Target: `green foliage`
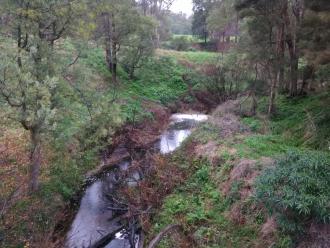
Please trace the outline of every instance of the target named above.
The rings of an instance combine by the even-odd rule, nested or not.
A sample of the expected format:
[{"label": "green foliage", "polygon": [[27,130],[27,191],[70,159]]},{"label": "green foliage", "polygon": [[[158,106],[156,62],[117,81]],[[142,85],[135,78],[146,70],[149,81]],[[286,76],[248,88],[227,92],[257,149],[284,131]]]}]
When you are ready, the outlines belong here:
[{"label": "green foliage", "polygon": [[164,50],[158,50],[158,54],[175,59],[176,60],[183,61],[192,64],[199,65],[212,64],[217,62],[219,57],[219,54],[214,52],[198,51],[184,51]]},{"label": "green foliage", "polygon": [[168,41],[164,44],[164,48],[168,49],[172,49],[178,51],[187,51],[191,46],[192,45],[189,39],[185,36],[173,36],[171,40]]},{"label": "green foliage", "polygon": [[306,151],[299,152],[295,151],[290,151],[284,156],[278,159],[275,166],[265,170],[261,176],[256,180],[256,199],[264,203],[270,212],[274,214],[280,214],[280,222],[283,228],[289,231],[296,231],[300,224],[307,220],[313,218],[326,223],[330,223],[330,210],[329,206],[330,198],[330,156],[326,153]]},{"label": "green foliage", "polygon": [[319,66],[318,71],[317,69],[316,74],[317,80],[321,83],[329,83],[330,81],[330,63],[328,64],[327,64]]},{"label": "green foliage", "polygon": [[227,197],[226,196],[226,201],[230,204],[232,204],[240,200],[240,190],[243,184],[243,182],[241,181],[234,181],[231,186],[230,192],[229,193]]},{"label": "green foliage", "polygon": [[[277,105],[277,114],[275,115],[270,123],[270,128],[274,134],[279,134],[286,138],[290,137],[297,145],[323,150],[328,150],[330,139],[330,127],[328,124],[330,120],[330,112],[327,110],[329,105],[329,92],[298,99],[288,99],[283,96],[279,97]],[[267,99],[263,99],[260,103],[259,108],[262,112],[266,112],[267,104]]]},{"label": "green foliage", "polygon": [[[186,232],[193,234],[197,243],[197,247],[241,247],[250,244],[252,247],[257,236],[257,229],[255,226],[245,225],[246,226],[232,224],[226,217],[225,212],[230,205],[228,200],[224,199],[219,188],[219,184],[213,176],[215,168],[204,160],[197,160],[190,164],[190,171],[192,174],[187,181],[172,194],[166,198],[161,211],[154,219],[155,221],[153,232],[157,233],[165,226],[169,224],[178,223],[182,224]],[[166,239],[160,247],[171,247],[174,245],[170,239]],[[178,161],[179,164],[184,161]],[[180,159],[184,159],[182,156]]]},{"label": "green foliage", "polygon": [[192,30],[193,34],[202,38],[206,40],[208,37],[209,33],[207,29],[207,19],[209,15],[209,13],[214,5],[214,2],[210,0],[205,0],[207,1],[201,0],[193,0],[193,6],[194,13],[192,23]]},{"label": "green foliage", "polygon": [[152,19],[148,17],[141,16],[136,20],[136,29],[134,33],[128,36],[120,50],[119,57],[120,62],[125,70],[129,75],[130,78],[133,79],[135,70],[140,67],[143,66],[147,59],[153,55],[155,49],[154,47],[153,40],[154,30],[156,25]]},{"label": "green foliage", "polygon": [[217,140],[220,136],[220,132],[219,128],[211,123],[207,122],[202,124],[201,125],[193,134],[192,138],[197,141],[205,144],[206,143],[212,140]]},{"label": "green foliage", "polygon": [[144,99],[148,99],[161,102],[161,103],[166,105],[175,100],[185,92],[187,88],[186,84],[182,81],[182,75],[184,72],[183,68],[173,59],[166,57],[159,58],[153,58],[146,62],[145,66],[136,71],[136,77],[137,79],[129,83],[127,91],[128,94],[136,94]]},{"label": "green foliage", "polygon": [[295,143],[291,140],[286,139],[279,135],[253,135],[245,138],[243,142],[234,146],[238,149],[239,157],[259,158],[263,156],[268,156],[266,157],[277,155],[282,153],[295,146]]},{"label": "green foliage", "polygon": [[170,29],[173,34],[183,35],[187,35],[191,34],[191,26],[192,22],[191,18],[187,17],[185,14],[181,13],[177,13],[169,12],[166,17],[167,17],[169,23]]},{"label": "green foliage", "polygon": [[255,132],[259,132],[261,130],[262,126],[261,121],[255,118],[250,117],[246,117],[242,119],[242,121],[245,125],[250,126],[248,127],[252,130],[251,131]]}]

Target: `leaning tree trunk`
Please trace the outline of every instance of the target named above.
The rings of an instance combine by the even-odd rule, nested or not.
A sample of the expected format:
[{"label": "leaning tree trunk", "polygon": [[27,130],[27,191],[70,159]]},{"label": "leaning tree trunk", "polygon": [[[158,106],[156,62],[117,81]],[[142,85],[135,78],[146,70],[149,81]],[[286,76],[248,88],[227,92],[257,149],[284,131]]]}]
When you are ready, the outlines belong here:
[{"label": "leaning tree trunk", "polygon": [[30,130],[31,142],[32,145],[31,150],[31,155],[30,166],[29,171],[30,169],[30,176],[29,189],[32,193],[33,192],[37,191],[39,187],[39,178],[41,163],[41,142],[40,131],[36,128],[34,128]]}]

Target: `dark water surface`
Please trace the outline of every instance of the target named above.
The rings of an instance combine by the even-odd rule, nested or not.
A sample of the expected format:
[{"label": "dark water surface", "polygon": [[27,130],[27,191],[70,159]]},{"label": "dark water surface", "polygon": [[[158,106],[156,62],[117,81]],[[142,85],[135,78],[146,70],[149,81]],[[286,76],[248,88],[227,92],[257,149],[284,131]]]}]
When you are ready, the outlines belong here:
[{"label": "dark water surface", "polygon": [[[125,161],[118,165],[116,169],[110,172],[102,179],[100,179],[88,187],[81,201],[79,210],[73,222],[70,230],[67,235],[66,248],[87,248],[94,244],[102,238],[120,228],[121,224],[116,218],[114,209],[110,209],[114,200],[111,196],[115,192],[117,183],[122,179],[122,172],[128,171],[130,166],[130,161]],[[196,114],[174,114],[171,118],[171,122],[167,130],[164,131],[157,146],[160,153],[165,154],[171,153],[179,147],[182,143],[191,133],[193,128],[200,122],[208,119],[208,115]],[[117,233],[115,237],[105,248],[131,248],[128,236],[124,229]],[[132,187],[136,186],[141,177],[137,171],[128,173],[125,178],[127,187]],[[134,239],[139,240],[139,235],[135,235]]]}]

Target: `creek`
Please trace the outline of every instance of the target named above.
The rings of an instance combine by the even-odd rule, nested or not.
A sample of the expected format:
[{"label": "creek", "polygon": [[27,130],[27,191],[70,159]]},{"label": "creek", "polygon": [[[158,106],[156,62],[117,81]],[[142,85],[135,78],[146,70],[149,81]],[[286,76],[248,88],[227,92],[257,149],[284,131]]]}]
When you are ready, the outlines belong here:
[{"label": "creek", "polygon": [[[135,187],[143,177],[139,171],[135,170],[130,170],[131,162],[127,160],[121,162],[116,165],[100,179],[93,182],[86,190],[81,200],[79,209],[68,233],[66,239],[66,248],[73,248],[101,247],[110,248],[125,248],[138,247],[141,236],[138,230],[132,231],[134,224],[125,227],[120,221],[119,216],[125,213],[127,206],[115,197],[119,182],[125,182],[126,187]],[[208,119],[208,115],[198,114],[173,114],[170,119],[170,123],[155,145],[157,151],[162,154],[169,154],[179,148],[183,141],[188,138],[192,131],[199,123]],[[110,235],[110,240],[108,237],[104,244],[99,245],[101,240]],[[135,245],[131,245],[133,241]]]}]

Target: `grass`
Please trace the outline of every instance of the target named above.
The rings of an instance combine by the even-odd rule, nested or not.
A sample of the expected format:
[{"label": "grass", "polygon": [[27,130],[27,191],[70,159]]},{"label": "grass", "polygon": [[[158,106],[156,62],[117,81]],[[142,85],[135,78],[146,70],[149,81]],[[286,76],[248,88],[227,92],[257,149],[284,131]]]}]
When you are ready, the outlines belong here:
[{"label": "grass", "polygon": [[209,64],[214,63],[218,60],[219,56],[219,54],[214,52],[198,51],[199,52],[193,51],[182,51],[166,50],[158,49],[157,51],[157,55],[161,56],[165,56],[177,59],[178,60],[182,60],[197,64]]},{"label": "grass", "polygon": [[[223,197],[218,187],[218,183],[214,176],[221,168],[216,169],[205,160],[198,160],[193,163],[196,168],[189,179],[172,194],[165,199],[162,209],[156,217],[152,233],[157,233],[167,225],[175,223],[180,223],[184,228],[185,233],[189,233],[193,235],[199,247],[244,247],[253,246],[257,239],[258,225],[252,224],[241,226],[230,221],[226,216],[230,206],[229,201]],[[162,241],[161,247],[171,247],[175,245],[172,239],[168,238]]]},{"label": "grass", "polygon": [[[270,123],[270,128],[273,134],[278,134],[295,140],[297,146],[322,150],[328,150],[330,142],[330,127],[328,124],[330,120],[330,113],[327,109],[329,104],[330,95],[328,91],[324,93],[296,99],[288,99],[283,96],[280,96],[277,102],[277,114],[272,119]],[[266,106],[266,99],[262,99],[259,109],[264,113]]]}]

